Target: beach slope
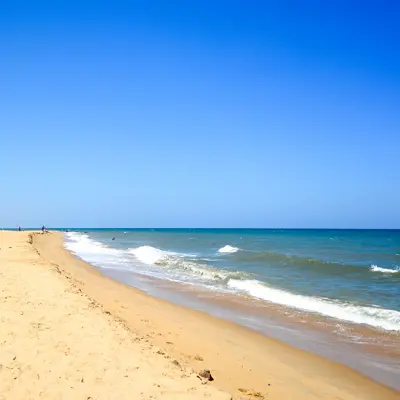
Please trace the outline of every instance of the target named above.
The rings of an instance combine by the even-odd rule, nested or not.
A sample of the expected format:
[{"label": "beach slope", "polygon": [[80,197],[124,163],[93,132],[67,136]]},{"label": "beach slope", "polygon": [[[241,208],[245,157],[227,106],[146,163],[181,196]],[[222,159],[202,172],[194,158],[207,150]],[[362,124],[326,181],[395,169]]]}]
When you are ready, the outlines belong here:
[{"label": "beach slope", "polygon": [[[136,289],[121,284],[103,276],[92,266],[78,259],[64,249],[62,234],[57,232],[44,234],[24,232],[4,232],[2,248],[0,252],[0,315],[1,319],[0,340],[0,399],[72,398],[81,399],[180,399],[205,398],[220,399],[296,399],[390,400],[398,399],[398,392],[379,384],[347,367],[272,339],[235,324],[149,296]],[[209,368],[216,381],[205,382],[198,379],[196,372]]]},{"label": "beach slope", "polygon": [[222,393],[215,388],[204,384],[193,374],[185,370],[148,343],[146,339],[133,334],[124,323],[108,313],[95,300],[90,298],[64,273],[55,264],[51,264],[38,254],[31,243],[28,232],[3,232],[0,262],[0,399],[14,400],[41,399],[198,399],[206,398],[231,399],[230,395]]}]

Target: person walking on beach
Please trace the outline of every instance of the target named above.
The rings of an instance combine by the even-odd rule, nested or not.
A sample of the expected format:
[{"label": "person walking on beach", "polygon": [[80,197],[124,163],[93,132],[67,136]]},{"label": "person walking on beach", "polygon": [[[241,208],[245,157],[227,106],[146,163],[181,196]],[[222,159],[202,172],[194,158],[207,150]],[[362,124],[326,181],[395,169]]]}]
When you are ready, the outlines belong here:
[{"label": "person walking on beach", "polygon": [[21,226],[18,226],[18,231],[21,232],[22,228],[21,230]]},{"label": "person walking on beach", "polygon": [[46,230],[46,228],[43,224],[42,229],[43,234]]}]

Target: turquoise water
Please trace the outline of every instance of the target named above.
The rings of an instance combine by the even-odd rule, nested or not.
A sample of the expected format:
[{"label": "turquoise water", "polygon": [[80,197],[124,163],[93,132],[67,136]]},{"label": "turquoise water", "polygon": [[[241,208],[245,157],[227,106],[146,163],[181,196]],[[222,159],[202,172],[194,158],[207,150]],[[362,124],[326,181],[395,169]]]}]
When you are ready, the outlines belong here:
[{"label": "turquoise water", "polygon": [[400,331],[400,230],[274,230],[232,229],[101,229],[75,231],[67,234],[67,247],[82,258],[103,269],[123,271],[151,276],[172,282],[179,282],[194,285],[215,292],[249,296],[259,300],[346,322],[367,325],[374,328],[389,331]]}]

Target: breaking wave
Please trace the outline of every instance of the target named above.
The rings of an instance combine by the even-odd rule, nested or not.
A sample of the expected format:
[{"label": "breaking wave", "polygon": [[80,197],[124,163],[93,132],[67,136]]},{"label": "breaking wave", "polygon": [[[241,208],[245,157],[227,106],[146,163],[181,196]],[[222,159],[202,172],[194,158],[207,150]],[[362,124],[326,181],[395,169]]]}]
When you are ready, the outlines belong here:
[{"label": "breaking wave", "polygon": [[226,245],[218,250],[219,253],[234,253],[240,250],[239,248],[228,245]]},{"label": "breaking wave", "polygon": [[400,272],[400,268],[398,267],[395,268],[397,269],[383,268],[376,265],[372,265],[370,269],[370,270],[374,272],[387,273],[391,273],[391,274]]},{"label": "breaking wave", "polygon": [[257,298],[278,304],[306,311],[315,313],[329,317],[360,324],[367,324],[374,327],[382,328],[386,330],[400,331],[400,311],[383,309],[379,308],[362,306],[324,298],[307,296],[295,294],[279,289],[269,287],[261,282],[256,280],[229,280],[228,286]]},{"label": "breaking wave", "polygon": [[186,259],[187,255],[180,253],[164,251],[150,246],[140,246],[140,247],[128,250],[128,252],[136,257],[140,261],[149,265],[155,265],[164,267],[170,270],[180,271],[181,273],[192,274],[195,276],[208,280],[215,281],[222,281],[226,282],[230,279],[234,278],[239,279],[249,277],[249,274],[242,272],[229,271],[214,267],[200,262],[191,261]]}]

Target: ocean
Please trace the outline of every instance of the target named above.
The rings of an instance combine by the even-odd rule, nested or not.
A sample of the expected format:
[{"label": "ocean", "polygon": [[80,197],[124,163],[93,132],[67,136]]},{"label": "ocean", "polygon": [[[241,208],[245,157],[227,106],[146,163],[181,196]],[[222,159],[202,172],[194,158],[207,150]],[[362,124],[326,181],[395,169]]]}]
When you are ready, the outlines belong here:
[{"label": "ocean", "polygon": [[79,257],[97,267],[106,275],[159,297],[225,318],[306,349],[345,363],[378,380],[398,388],[400,322],[400,230],[304,230],[270,229],[75,229],[65,235],[65,246]]}]

